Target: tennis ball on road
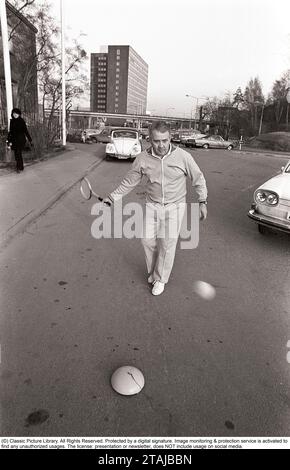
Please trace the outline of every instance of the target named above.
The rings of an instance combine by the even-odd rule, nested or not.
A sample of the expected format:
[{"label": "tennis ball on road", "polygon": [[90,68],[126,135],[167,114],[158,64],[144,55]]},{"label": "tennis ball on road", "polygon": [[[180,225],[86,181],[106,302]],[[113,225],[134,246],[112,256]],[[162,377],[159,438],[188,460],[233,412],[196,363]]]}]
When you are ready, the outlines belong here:
[{"label": "tennis ball on road", "polygon": [[140,370],[132,366],[122,366],[114,372],[111,378],[111,384],[113,389],[118,393],[124,395],[134,395],[139,393],[143,389],[145,382],[144,376]]},{"label": "tennis ball on road", "polygon": [[195,281],[194,284],[194,292],[198,295],[205,300],[213,300],[216,295],[216,291],[214,287],[210,284],[206,282],[202,281]]}]

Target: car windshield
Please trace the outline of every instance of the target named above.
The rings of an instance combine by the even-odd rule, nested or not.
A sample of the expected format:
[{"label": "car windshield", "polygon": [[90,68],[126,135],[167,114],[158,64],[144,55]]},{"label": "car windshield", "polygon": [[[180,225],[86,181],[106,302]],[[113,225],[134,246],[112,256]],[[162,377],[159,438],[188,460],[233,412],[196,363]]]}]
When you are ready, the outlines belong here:
[{"label": "car windshield", "polygon": [[112,133],[112,137],[115,138],[125,138],[136,139],[137,137],[137,133],[132,131],[115,131]]}]

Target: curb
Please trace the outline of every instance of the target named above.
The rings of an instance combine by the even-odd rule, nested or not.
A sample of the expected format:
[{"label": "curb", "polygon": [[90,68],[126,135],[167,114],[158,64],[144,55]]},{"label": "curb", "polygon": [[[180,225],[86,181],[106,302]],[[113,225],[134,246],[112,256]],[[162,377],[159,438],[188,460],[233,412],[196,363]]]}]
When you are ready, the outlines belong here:
[{"label": "curb", "polygon": [[269,151],[249,150],[243,149],[241,150],[235,150],[235,153],[239,155],[258,155],[266,157],[279,158],[287,160],[289,160],[290,158],[289,152],[287,155],[287,152],[283,153],[279,153],[269,150]]},{"label": "curb", "polygon": [[66,184],[62,187],[49,199],[47,201],[45,205],[38,209],[33,210],[29,212],[23,217],[19,220],[11,227],[7,231],[5,234],[0,236],[0,251],[7,247],[10,242],[18,235],[24,232],[28,226],[34,222],[38,218],[42,215],[56,203],[61,197],[86,176],[103,162],[103,159],[102,159],[90,165],[77,179],[70,182]]}]

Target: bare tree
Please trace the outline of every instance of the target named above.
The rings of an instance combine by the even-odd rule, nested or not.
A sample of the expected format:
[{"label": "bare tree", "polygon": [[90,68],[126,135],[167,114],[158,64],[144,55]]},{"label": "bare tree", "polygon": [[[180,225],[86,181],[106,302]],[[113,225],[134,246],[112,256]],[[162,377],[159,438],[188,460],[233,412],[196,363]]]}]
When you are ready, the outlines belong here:
[{"label": "bare tree", "polygon": [[269,97],[269,103],[274,106],[274,112],[277,129],[283,115],[285,112],[285,119],[286,125],[288,128],[289,105],[286,98],[289,88],[290,74],[290,70],[286,70],[288,71],[284,72],[280,79],[276,80],[273,85],[272,90]]},{"label": "bare tree", "polygon": [[[28,51],[22,36],[21,39],[17,37],[21,27],[17,23],[11,32],[11,40],[18,43],[17,52],[19,63],[25,58],[25,63],[22,64],[23,74],[18,92],[18,98],[19,104],[23,104],[24,110],[26,106],[25,97],[32,81],[32,76],[38,76],[38,89],[42,112],[39,118],[43,125],[43,132],[42,145],[48,148],[53,144],[59,132],[59,116],[61,104],[61,68],[60,39],[60,30],[56,23],[54,18],[51,13],[51,9],[49,4],[45,2],[36,5],[34,0],[14,0],[13,3],[15,8],[22,12],[25,10],[25,15],[33,24],[37,29],[37,42],[36,53],[27,60]],[[76,98],[82,94],[87,84],[87,79],[82,70],[82,65],[88,56],[76,39],[73,45],[66,49],[66,61],[67,65],[66,74],[66,96],[69,106],[71,98]]]},{"label": "bare tree", "polygon": [[250,115],[251,123],[252,132],[256,133],[258,129],[257,108],[260,107],[261,109],[265,101],[264,96],[262,90],[262,86],[258,76],[253,79],[251,78],[246,87],[244,93],[244,105],[245,109],[249,111]]}]

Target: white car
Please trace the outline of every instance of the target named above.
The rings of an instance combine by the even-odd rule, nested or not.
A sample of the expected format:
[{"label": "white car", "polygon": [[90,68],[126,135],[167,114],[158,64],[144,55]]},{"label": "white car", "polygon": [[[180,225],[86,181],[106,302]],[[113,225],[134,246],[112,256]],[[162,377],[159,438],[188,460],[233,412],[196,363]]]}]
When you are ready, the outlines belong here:
[{"label": "white car", "polygon": [[254,202],[251,209],[248,213],[248,216],[258,224],[258,229],[260,233],[265,233],[265,227],[275,228],[274,229],[290,233],[290,159],[285,166],[281,168],[281,173],[268,180],[257,189],[254,194]]},{"label": "white car", "polygon": [[120,129],[115,129],[111,132],[110,141],[106,146],[106,159],[114,158],[121,159],[128,159],[133,160],[142,151],[141,142],[141,137],[137,129],[122,128],[118,128]]}]

